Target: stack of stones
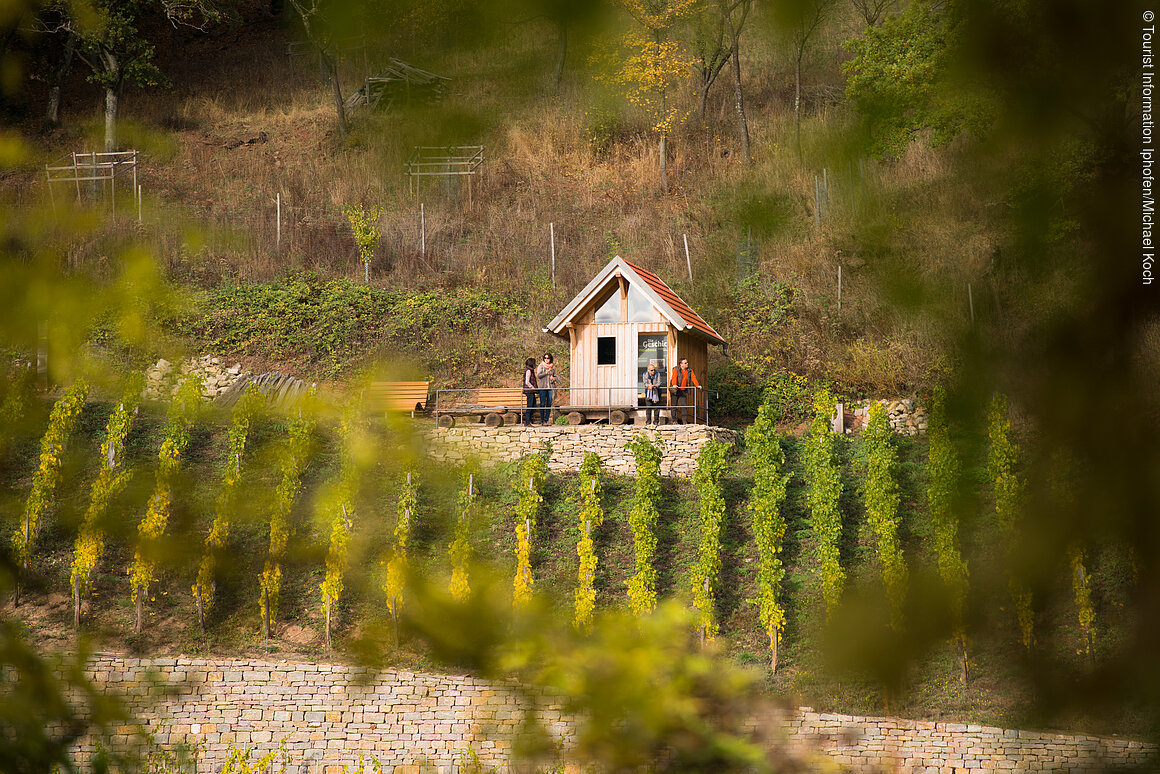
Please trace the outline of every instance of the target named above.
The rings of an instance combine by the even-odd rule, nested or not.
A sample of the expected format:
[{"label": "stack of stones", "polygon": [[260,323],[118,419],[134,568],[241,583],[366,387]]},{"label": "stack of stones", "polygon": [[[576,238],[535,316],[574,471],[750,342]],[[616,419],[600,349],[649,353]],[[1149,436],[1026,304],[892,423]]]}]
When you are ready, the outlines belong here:
[{"label": "stack of stones", "polygon": [[[897,434],[914,436],[926,432],[928,420],[926,407],[916,406],[914,399],[883,399],[876,402],[886,406],[890,427]],[[854,421],[845,423],[846,434],[864,429],[869,417],[869,409],[873,401],[865,401],[851,405]]]},{"label": "stack of stones", "polygon": [[[213,400],[223,393],[236,382],[247,377],[239,363],[225,368],[219,358],[206,355],[199,358],[191,358],[180,365],[179,373],[183,376],[193,371],[200,372],[203,378],[203,397]],[[142,394],[144,398],[154,400],[168,399],[176,390],[178,380],[173,364],[164,359],[160,360],[146,371],[146,384]]]}]

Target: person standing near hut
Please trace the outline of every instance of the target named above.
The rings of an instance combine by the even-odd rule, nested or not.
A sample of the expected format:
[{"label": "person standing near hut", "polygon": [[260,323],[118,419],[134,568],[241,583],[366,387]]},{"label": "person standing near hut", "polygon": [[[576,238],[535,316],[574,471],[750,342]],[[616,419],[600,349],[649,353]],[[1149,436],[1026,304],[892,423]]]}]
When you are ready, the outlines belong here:
[{"label": "person standing near hut", "polygon": [[545,353],[541,362],[536,368],[537,385],[539,393],[541,424],[548,424],[550,411],[554,401],[553,391],[556,386],[557,380],[553,357],[550,353]]},{"label": "person standing near hut", "polygon": [[691,388],[701,388],[699,382],[695,374],[689,365],[687,358],[681,358],[677,367],[673,368],[670,381],[670,391],[672,396],[673,418],[681,424],[689,424],[691,415],[689,409],[690,402],[689,393]]},{"label": "person standing near hut", "polygon": [[643,376],[643,382],[645,401],[646,426],[654,426],[658,424],[660,415],[659,406],[661,399],[660,385],[661,375],[656,366],[656,361],[650,361]]},{"label": "person standing near hut", "polygon": [[523,422],[525,426],[532,425],[537,401],[538,392],[536,370],[536,361],[530,357],[526,359],[522,385],[523,391],[526,401],[526,408]]}]

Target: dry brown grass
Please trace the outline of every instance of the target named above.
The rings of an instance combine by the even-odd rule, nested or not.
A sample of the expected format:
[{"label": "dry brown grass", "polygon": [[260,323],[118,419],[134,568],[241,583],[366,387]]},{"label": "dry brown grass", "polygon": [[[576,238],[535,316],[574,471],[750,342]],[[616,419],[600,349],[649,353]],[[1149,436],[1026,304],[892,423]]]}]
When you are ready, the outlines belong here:
[{"label": "dry brown grass", "polygon": [[[354,112],[345,148],[336,139],[329,89],[299,61],[292,76],[280,30],[187,43],[201,58],[187,88],[134,100],[126,113],[169,139],[170,157],[146,162],[142,181],[150,202],[145,231],[175,275],[206,283],[231,275],[258,282],[300,268],[360,280],[363,273],[341,207],[348,202],[381,207],[381,239],[372,268],[372,282],[388,286],[489,286],[527,300],[533,316],[551,316],[611,255],[620,254],[656,270],[730,338],[739,332],[717,313],[735,300],[739,246],[755,231],[761,259],[753,268],[763,282],[794,287],[797,328],[739,340],[731,352],[743,359],[776,352],[780,366],[869,391],[900,391],[920,386],[938,353],[945,317],[963,323],[965,284],[982,276],[997,245],[979,202],[950,176],[948,159],[956,148],[932,150],[919,142],[898,162],[856,161],[840,140],[850,120],[831,97],[841,87],[839,33],[821,40],[811,57],[800,161],[795,142],[784,46],[756,44],[745,60],[755,166],[746,169],[739,158],[728,84],[723,75],[702,123],[688,122],[670,138],[670,192],[659,192],[657,143],[631,114],[611,112],[599,142],[593,142],[596,95],[575,76],[553,97],[544,72],[513,80],[507,61],[550,60],[551,37],[531,24],[514,32],[502,47],[439,53],[415,63],[441,73],[459,67],[451,95],[441,106],[379,113]],[[425,183],[419,196],[410,196],[403,166],[413,144],[446,141],[483,143],[488,159],[471,187]],[[886,279],[906,275],[945,298],[942,313],[907,314]],[[830,181],[829,216],[819,229],[814,226],[814,187],[824,168]],[[361,77],[362,63],[347,63],[343,75],[348,93]],[[556,286],[550,280],[549,223],[556,232]],[[738,211],[736,203],[748,196],[765,197],[755,211]],[[683,235],[689,239],[695,282],[688,282]],[[837,266],[843,266],[842,310],[837,312]],[[426,251],[419,248],[420,203],[426,223]],[[282,201],[281,245],[276,237],[276,198]],[[482,352],[485,340],[464,347]],[[260,136],[266,141],[229,147]]]}]

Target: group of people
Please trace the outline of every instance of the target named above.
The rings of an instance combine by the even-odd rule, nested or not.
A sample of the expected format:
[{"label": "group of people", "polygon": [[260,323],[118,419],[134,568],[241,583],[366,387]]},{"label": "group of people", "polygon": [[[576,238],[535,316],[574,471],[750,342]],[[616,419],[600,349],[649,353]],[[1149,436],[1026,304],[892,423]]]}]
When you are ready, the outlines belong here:
[{"label": "group of people", "polygon": [[[534,358],[526,358],[522,388],[527,402],[523,420],[525,425],[533,425],[538,412],[539,424],[548,424],[557,382],[553,356],[546,352],[538,365]],[[687,358],[681,358],[677,366],[672,369],[668,388],[673,409],[672,419],[681,424],[689,423],[695,416],[695,408],[691,408],[690,392],[701,386]],[[650,361],[642,378],[647,427],[659,424],[661,410],[660,406],[664,405],[660,371],[656,361]]]},{"label": "group of people", "polygon": [[553,356],[545,352],[539,365],[532,357],[526,359],[522,385],[527,404],[524,415],[524,425],[532,425],[536,414],[537,400],[540,406],[539,413],[540,424],[548,424],[551,408],[554,402],[554,392],[557,382]]},{"label": "group of people", "polygon": [[[691,390],[701,387],[695,373],[691,368],[687,358],[681,358],[677,366],[673,368],[670,377],[668,390],[671,397],[672,419],[679,424],[688,424],[695,416],[695,408],[691,408]],[[653,426],[659,423],[663,401],[663,395],[661,387],[661,373],[658,369],[656,361],[650,361],[642,377],[645,406],[646,426]]]}]

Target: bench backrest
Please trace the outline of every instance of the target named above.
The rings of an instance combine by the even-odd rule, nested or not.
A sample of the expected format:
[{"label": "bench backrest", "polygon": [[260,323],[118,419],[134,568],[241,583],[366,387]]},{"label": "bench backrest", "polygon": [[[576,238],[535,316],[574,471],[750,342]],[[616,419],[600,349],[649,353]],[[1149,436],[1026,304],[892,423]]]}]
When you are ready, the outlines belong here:
[{"label": "bench backrest", "polygon": [[420,382],[375,382],[370,385],[365,394],[366,401],[369,408],[374,411],[407,411],[424,410],[427,401],[429,386],[428,380]]},{"label": "bench backrest", "polygon": [[466,401],[472,405],[497,408],[520,408],[525,403],[522,388],[480,388],[471,392]]}]

